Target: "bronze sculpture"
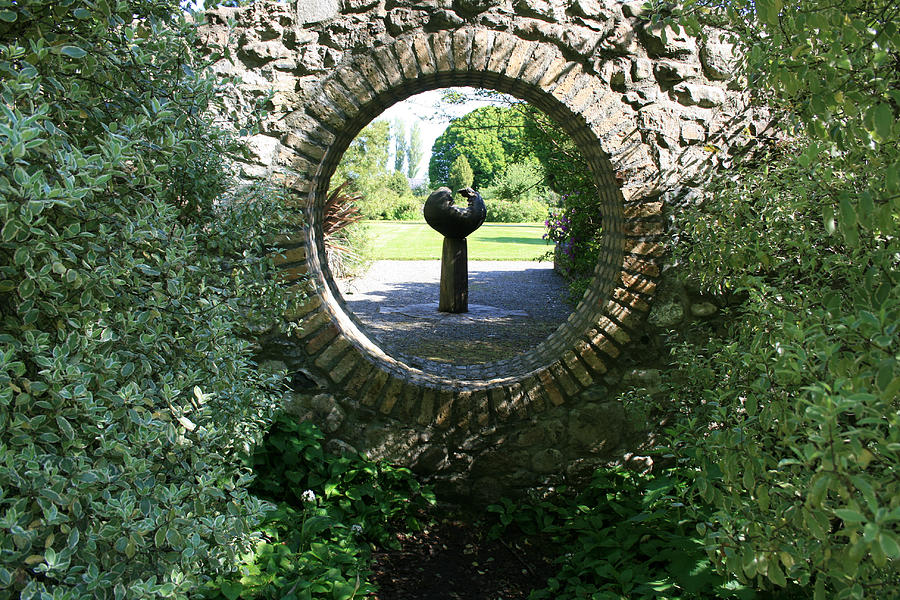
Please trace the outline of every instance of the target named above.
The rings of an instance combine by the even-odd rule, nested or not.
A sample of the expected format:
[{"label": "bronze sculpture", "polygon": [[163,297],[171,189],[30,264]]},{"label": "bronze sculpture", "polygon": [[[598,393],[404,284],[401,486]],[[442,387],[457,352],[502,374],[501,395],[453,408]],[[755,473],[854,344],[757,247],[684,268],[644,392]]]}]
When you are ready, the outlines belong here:
[{"label": "bronze sculpture", "polygon": [[454,206],[450,188],[443,187],[430,194],[424,206],[424,217],[429,225],[444,236],[442,254],[439,311],[444,312],[459,313],[468,312],[467,236],[481,226],[486,217],[486,207],[479,193],[471,188],[459,189],[458,193],[469,200],[466,208]]}]

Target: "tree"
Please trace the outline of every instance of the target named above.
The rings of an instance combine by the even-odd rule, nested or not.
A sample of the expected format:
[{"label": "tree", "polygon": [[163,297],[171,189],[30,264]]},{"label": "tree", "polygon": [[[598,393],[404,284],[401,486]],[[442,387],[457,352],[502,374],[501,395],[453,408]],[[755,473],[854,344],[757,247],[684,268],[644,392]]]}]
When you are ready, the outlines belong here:
[{"label": "tree", "polygon": [[490,185],[496,177],[500,175],[508,164],[522,155],[526,141],[523,136],[523,126],[521,113],[506,107],[485,106],[452,120],[445,131],[435,141],[429,166],[429,178],[433,184],[448,183],[451,165],[458,156],[465,154],[468,159],[474,175],[473,184],[479,188]]},{"label": "tree", "polygon": [[771,110],[778,124],[773,137],[754,139],[754,151],[710,181],[702,203],[678,215],[681,237],[674,257],[700,289],[728,308],[720,329],[709,328],[703,338],[670,333],[675,342],[668,391],[683,417],[670,427],[669,452],[695,471],[693,503],[711,505],[714,514],[703,524],[708,550],[723,570],[760,586],[798,585],[812,590],[815,598],[880,598],[896,593],[900,555],[900,349],[896,325],[900,320],[900,280],[898,276],[900,197],[897,115],[900,111],[900,41],[896,2],[851,0],[837,4],[771,1],[687,2],[676,11],[657,14],[698,34],[709,23],[728,31],[718,42],[733,43],[742,59],[736,76],[746,78],[755,101]]},{"label": "tree", "polygon": [[197,44],[177,2],[109,2],[21,0],[0,3],[0,212],[3,224],[0,230],[0,451],[0,585],[4,597],[98,599],[186,596],[215,571],[227,568],[260,537],[252,532],[267,506],[247,493],[250,474],[242,461],[268,424],[280,392],[278,375],[261,373],[253,361],[251,334],[278,323],[287,303],[275,279],[267,240],[284,229],[278,217],[289,213],[271,192],[234,192],[227,158],[240,148],[212,123],[211,110],[224,111],[221,86],[191,51]]},{"label": "tree", "polygon": [[411,128],[410,133],[409,142],[406,149],[407,153],[407,177],[411,179],[415,178],[425,154],[421,134],[421,129],[418,122],[414,122]]},{"label": "tree", "polygon": [[409,148],[409,143],[407,139],[407,131],[404,123],[399,120],[395,120],[391,131],[394,149],[394,170],[400,172],[404,172],[404,162],[406,161]]},{"label": "tree", "polygon": [[456,191],[460,189],[472,187],[473,183],[473,171],[466,156],[461,154],[453,161],[448,178],[448,185],[452,191]]}]

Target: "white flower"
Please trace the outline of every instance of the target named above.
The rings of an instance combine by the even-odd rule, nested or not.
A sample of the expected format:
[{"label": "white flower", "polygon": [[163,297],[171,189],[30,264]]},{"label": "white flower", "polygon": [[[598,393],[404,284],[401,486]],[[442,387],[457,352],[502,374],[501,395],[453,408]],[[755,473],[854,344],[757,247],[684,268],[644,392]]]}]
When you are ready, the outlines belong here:
[{"label": "white flower", "polygon": [[307,490],[302,493],[301,498],[304,502],[308,502],[311,503],[316,501],[316,497],[315,493],[311,490]]},{"label": "white flower", "polygon": [[355,533],[361,533],[363,529],[361,525],[357,524],[355,524],[351,526],[351,531]]}]

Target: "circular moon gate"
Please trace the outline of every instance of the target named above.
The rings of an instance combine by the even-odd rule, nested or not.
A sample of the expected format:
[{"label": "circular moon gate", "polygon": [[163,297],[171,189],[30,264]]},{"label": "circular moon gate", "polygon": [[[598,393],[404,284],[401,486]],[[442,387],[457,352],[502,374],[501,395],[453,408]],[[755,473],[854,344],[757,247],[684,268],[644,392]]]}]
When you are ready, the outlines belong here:
[{"label": "circular moon gate", "polygon": [[[537,407],[561,405],[601,378],[647,310],[659,270],[654,259],[662,254],[659,243],[661,202],[640,198],[640,182],[649,183],[659,174],[636,130],[636,124],[620,97],[595,75],[585,73],[580,63],[566,59],[556,46],[486,29],[468,27],[453,31],[403,37],[366,55],[356,55],[322,82],[319,95],[305,109],[303,120],[283,142],[295,153],[291,163],[307,196],[306,268],[285,269],[289,279],[306,270],[317,291],[313,300],[297,314],[302,344],[317,366],[327,372],[333,383],[367,406],[399,420],[442,428],[476,429],[495,422],[528,417]],[[589,165],[597,190],[604,229],[600,256],[591,285],[569,319],[536,348],[514,357],[482,365],[447,365],[400,354],[388,355],[368,338],[360,321],[347,309],[328,268],[322,232],[323,203],[331,177],[345,150],[363,127],[392,104],[423,91],[461,85],[494,89],[527,101],[553,118],[574,141]],[[627,202],[612,165],[628,164],[629,190]]]}]

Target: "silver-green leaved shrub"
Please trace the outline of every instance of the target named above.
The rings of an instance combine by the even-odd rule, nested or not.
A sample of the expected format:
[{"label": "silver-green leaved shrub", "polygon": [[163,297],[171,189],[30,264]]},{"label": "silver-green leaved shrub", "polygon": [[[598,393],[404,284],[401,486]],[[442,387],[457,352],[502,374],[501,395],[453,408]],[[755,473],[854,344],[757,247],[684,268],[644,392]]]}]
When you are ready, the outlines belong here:
[{"label": "silver-green leaved shrub", "polygon": [[245,491],[250,475],[241,460],[269,422],[279,377],[258,372],[246,333],[277,322],[285,304],[274,280],[265,240],[282,229],[280,201],[271,191],[230,192],[226,157],[235,150],[228,137],[211,125],[209,114],[221,85],[204,74],[192,50],[192,32],[176,2],[153,0],[1,0],[0,15],[0,598],[116,598],[185,597],[205,576],[229,567],[234,556],[250,547],[265,506]]}]

